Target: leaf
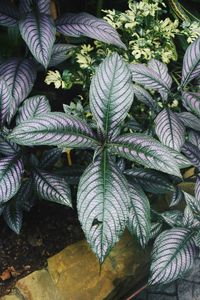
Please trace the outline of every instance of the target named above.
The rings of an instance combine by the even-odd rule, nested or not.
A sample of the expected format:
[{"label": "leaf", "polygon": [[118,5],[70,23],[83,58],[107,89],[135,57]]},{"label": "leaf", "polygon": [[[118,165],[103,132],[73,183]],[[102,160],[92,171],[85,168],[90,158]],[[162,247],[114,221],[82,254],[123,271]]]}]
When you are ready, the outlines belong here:
[{"label": "leaf", "polygon": [[10,156],[14,155],[18,152],[20,151],[20,147],[15,143],[7,139],[7,136],[2,132],[0,132],[0,153],[6,156]]},{"label": "leaf", "polygon": [[62,152],[62,150],[58,148],[52,148],[54,149],[50,149],[45,151],[44,152],[42,156],[40,164],[40,168],[45,169],[51,169],[53,168],[55,164],[61,156]]},{"label": "leaf", "polygon": [[168,148],[169,151],[171,155],[180,169],[186,168],[191,166],[192,165],[191,163],[184,155],[177,151],[172,149],[173,148]]},{"label": "leaf", "polygon": [[34,10],[36,12],[44,13],[45,14],[50,15],[50,0],[20,0],[20,11],[24,14],[28,13]]},{"label": "leaf", "polygon": [[14,198],[14,199],[16,203],[21,209],[29,212],[30,210],[36,203],[37,202],[36,195],[34,192],[33,185],[33,180],[30,178],[23,181],[20,187],[20,188]]},{"label": "leaf", "polygon": [[200,134],[197,132],[193,130],[189,130],[188,135],[188,141],[194,145],[198,147],[199,151],[200,149]]},{"label": "leaf", "polygon": [[191,228],[194,222],[194,216],[192,211],[190,207],[190,206],[187,205],[184,210],[184,214],[183,221],[184,226],[189,227],[187,228]]},{"label": "leaf", "polygon": [[200,205],[200,177],[198,174],[196,178],[195,189],[195,198],[197,202],[199,202]]},{"label": "leaf", "polygon": [[186,192],[182,192],[184,193],[185,200],[187,204],[192,210],[194,213],[198,215],[200,212],[200,201],[190,194]]},{"label": "leaf", "polygon": [[35,59],[40,63],[46,68],[47,68],[50,61],[51,57],[52,50],[55,39],[56,29],[52,20],[50,16],[43,14],[38,15],[31,12],[31,13],[27,14],[25,18],[19,22],[19,27],[21,35]]},{"label": "leaf", "polygon": [[149,92],[148,93],[145,89],[138,85],[134,84],[133,83],[133,88],[134,94],[138,100],[139,101],[143,103],[148,106],[148,107],[154,111],[158,112],[159,110],[159,108],[156,102],[152,97]]},{"label": "leaf", "polygon": [[118,155],[132,161],[134,161],[149,168],[150,168],[180,177],[181,177],[179,169],[177,164],[171,154],[168,150],[168,148],[164,146],[156,140],[150,137],[143,134],[138,134],[130,134],[122,135],[114,139],[111,143],[107,145],[111,153]]},{"label": "leaf", "polygon": [[95,147],[98,143],[95,138],[95,136],[90,127],[82,120],[66,114],[62,113],[55,112],[53,113],[48,113],[42,116],[36,117],[32,119],[26,121],[14,128],[14,129],[10,135],[10,139],[21,145],[53,145],[61,147],[76,148],[86,148]]},{"label": "leaf", "polygon": [[126,50],[126,46],[124,44],[121,40],[119,35],[115,29],[109,24],[104,20],[83,12],[78,14],[68,13],[63,15],[56,20],[57,31],[63,34],[63,35],[76,37],[85,36],[110,44],[117,46]]},{"label": "leaf", "polygon": [[37,95],[29,98],[25,100],[23,104],[19,109],[19,113],[16,120],[16,123],[19,124],[25,121],[34,117],[42,115],[50,112],[51,110],[49,102],[46,96],[41,95]]},{"label": "leaf", "polygon": [[200,93],[193,93],[183,92],[182,97],[183,106],[189,111],[195,114],[200,118]]},{"label": "leaf", "polygon": [[169,225],[169,226],[174,227],[179,227],[183,226],[183,213],[181,211],[177,210],[171,210],[169,211],[165,211],[165,212],[160,214],[161,219]]},{"label": "leaf", "polygon": [[7,0],[1,0],[0,3],[0,25],[6,26],[9,27],[17,26],[19,18],[19,13],[17,8],[14,4]]},{"label": "leaf", "polygon": [[194,145],[189,142],[186,142],[183,146],[181,150],[182,150],[182,151],[192,164],[200,170],[200,151],[197,146]]},{"label": "leaf", "polygon": [[183,87],[196,77],[200,75],[200,38],[197,38],[187,49],[184,56],[183,61],[182,75],[181,86]]},{"label": "leaf", "polygon": [[178,118],[170,109],[163,109],[158,115],[155,120],[156,128],[155,126],[155,131],[161,142],[165,145],[179,152],[184,143],[185,139],[185,128],[181,121]]},{"label": "leaf", "polygon": [[162,229],[163,223],[161,222],[155,222],[151,224],[151,226],[150,239],[152,239],[156,237],[160,232]]},{"label": "leaf", "polygon": [[107,58],[101,63],[92,79],[90,89],[90,108],[99,128],[100,128],[104,135],[106,140],[111,139],[119,125],[125,118],[132,104],[133,98],[133,91],[131,79],[129,70],[125,63],[116,52],[114,54]]},{"label": "leaf", "polygon": [[11,100],[11,93],[9,87],[8,87],[6,82],[1,76],[0,79],[0,125],[1,127],[5,124],[7,117],[9,113],[10,106]]},{"label": "leaf", "polygon": [[128,216],[127,226],[132,235],[136,235],[143,249],[148,242],[150,237],[151,224],[150,217],[150,206],[149,201],[147,197],[140,186],[137,184],[131,184],[129,187],[130,193],[130,197],[131,201]]},{"label": "leaf", "polygon": [[71,193],[68,185],[66,181],[62,178],[52,173],[49,173],[40,169],[36,169],[33,173],[33,177],[37,192],[40,197],[46,200],[54,202],[71,207],[72,207],[71,198]]},{"label": "leaf", "polygon": [[76,46],[68,44],[54,44],[51,55],[51,58],[49,63],[49,67],[56,66],[61,63],[68,59],[70,56],[71,51],[70,50],[74,49]]},{"label": "leaf", "polygon": [[172,79],[168,72],[168,68],[167,65],[158,60],[154,59],[151,59],[148,63],[148,67],[152,69],[158,74],[159,74],[160,78],[165,82],[168,87],[168,89],[170,89],[172,84]]},{"label": "leaf", "polygon": [[160,172],[154,170],[139,168],[135,168],[134,166],[134,168],[127,170],[124,171],[124,173],[130,180],[131,183],[135,183],[140,185],[145,191],[156,194],[161,194],[174,191],[174,187],[172,183]]},{"label": "leaf", "polygon": [[121,172],[123,172],[125,169],[126,162],[125,161],[123,158],[120,158],[116,161],[116,165]]},{"label": "leaf", "polygon": [[4,209],[3,214],[4,219],[6,223],[9,227],[12,230],[17,234],[19,234],[22,226],[22,222],[23,216],[22,209],[17,205],[15,201],[12,201],[8,203]]},{"label": "leaf", "polygon": [[194,240],[192,236],[193,234],[190,230],[182,228],[174,228],[163,232],[159,235],[155,241],[153,248],[152,255],[152,262],[150,270],[150,274],[149,283],[151,285],[165,283],[169,283],[183,276],[193,265],[195,256],[197,255],[197,249]]},{"label": "leaf", "polygon": [[179,187],[176,187],[176,189],[173,193],[171,199],[170,205],[168,206],[172,207],[175,206],[179,204],[183,198],[183,193]]},{"label": "leaf", "polygon": [[12,118],[16,111],[20,103],[27,97],[31,90],[33,86],[34,82],[36,78],[36,70],[35,65],[31,60],[27,59],[12,58],[5,61],[5,62],[0,65],[0,76],[2,76],[6,82],[8,86],[11,91],[12,96],[11,109],[9,120]]},{"label": "leaf", "polygon": [[18,156],[10,156],[0,160],[0,203],[2,203],[6,202],[10,199],[16,194],[20,187],[22,178],[23,170],[24,172],[22,159],[18,158]]},{"label": "leaf", "polygon": [[179,113],[176,113],[176,114],[181,121],[185,126],[194,129],[192,130],[200,131],[200,119],[193,115],[192,113],[188,112],[183,112]]},{"label": "leaf", "polygon": [[102,156],[98,156],[96,160],[86,169],[80,180],[77,197],[77,206],[79,219],[88,242],[102,264],[111,249],[119,239],[125,228],[127,219],[128,208],[130,201],[127,183],[123,176],[116,167],[105,151],[104,151]]},{"label": "leaf", "polygon": [[161,95],[165,101],[170,90],[170,86],[169,86],[168,82],[163,81],[159,74],[153,69],[149,68],[150,67],[143,65],[145,64],[130,64],[130,69],[132,76],[132,80],[137,83],[144,85],[147,89],[148,88],[158,91]]}]

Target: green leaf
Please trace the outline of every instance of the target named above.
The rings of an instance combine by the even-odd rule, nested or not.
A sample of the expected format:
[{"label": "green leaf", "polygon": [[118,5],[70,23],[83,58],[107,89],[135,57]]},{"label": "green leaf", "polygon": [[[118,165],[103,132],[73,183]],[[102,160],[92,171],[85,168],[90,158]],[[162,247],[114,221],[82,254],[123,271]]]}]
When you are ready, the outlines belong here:
[{"label": "green leaf", "polygon": [[40,197],[46,200],[54,202],[65,205],[71,207],[72,207],[71,198],[71,194],[69,186],[67,182],[63,178],[56,175],[39,169],[35,169],[33,173],[33,178],[36,189]]},{"label": "green leaf", "polygon": [[193,238],[193,234],[190,230],[182,228],[173,228],[165,231],[160,234],[155,241],[153,248],[152,255],[152,262],[150,270],[150,274],[149,283],[151,285],[165,283],[169,283],[183,276],[193,265],[195,256],[197,255],[197,249]]},{"label": "green leaf", "polygon": [[3,211],[3,217],[6,223],[9,227],[12,230],[16,233],[19,234],[22,226],[23,213],[22,210],[17,203],[13,200],[11,200],[5,207]]},{"label": "green leaf", "polygon": [[55,112],[53,113],[48,113],[42,116],[36,117],[26,121],[14,128],[14,129],[10,135],[10,139],[21,145],[35,146],[36,145],[52,145],[61,147],[84,148],[96,147],[98,143],[94,134],[90,127],[82,120],[66,114],[62,113]]},{"label": "green leaf", "polygon": [[142,247],[144,248],[148,242],[150,237],[151,224],[150,217],[150,206],[149,201],[147,197],[140,186],[136,184],[132,184],[129,186],[131,202],[129,210],[127,226],[130,232],[134,235],[136,235]]},{"label": "green leaf", "polygon": [[127,220],[128,209],[130,202],[127,183],[125,179],[106,152],[104,149],[102,156],[98,156],[94,162],[86,169],[80,180],[77,198],[77,207],[80,221],[87,240],[94,252],[102,263],[123,232],[125,228]]},{"label": "green leaf", "polygon": [[196,198],[190,194],[186,192],[183,192],[185,199],[185,200],[187,204],[192,210],[195,214],[199,215],[200,213],[200,201]]},{"label": "green leaf", "polygon": [[178,227],[183,226],[183,213],[181,211],[177,210],[169,210],[171,211],[166,211],[160,214],[161,219],[169,225],[169,226],[174,227]]},{"label": "green leaf", "polygon": [[93,115],[106,140],[112,138],[116,130],[127,115],[132,103],[133,99],[133,88],[131,80],[131,75],[129,70],[127,66],[121,57],[116,53],[114,54],[104,60],[97,69],[96,73],[92,79],[90,90],[90,107]]},{"label": "green leaf", "polygon": [[174,175],[181,177],[181,175],[177,164],[167,147],[164,146],[156,140],[150,137],[143,134],[125,134],[113,139],[112,143],[108,144],[109,149],[111,153],[121,156],[129,160],[134,161],[149,168],[155,169],[169,174]]}]

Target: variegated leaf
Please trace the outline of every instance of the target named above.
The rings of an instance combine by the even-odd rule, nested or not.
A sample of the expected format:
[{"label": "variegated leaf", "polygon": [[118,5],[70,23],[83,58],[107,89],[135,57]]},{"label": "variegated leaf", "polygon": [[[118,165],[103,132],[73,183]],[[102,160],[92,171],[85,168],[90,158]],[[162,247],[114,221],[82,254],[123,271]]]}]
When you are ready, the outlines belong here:
[{"label": "variegated leaf", "polygon": [[180,171],[178,166],[167,147],[164,146],[155,139],[150,137],[143,134],[128,134],[117,137],[110,144],[108,144],[108,148],[112,154],[118,155],[132,161],[134,161],[149,168],[150,168],[180,177],[181,177]]},{"label": "variegated leaf", "polygon": [[2,203],[6,202],[10,199],[16,194],[20,187],[22,178],[23,171],[24,171],[22,159],[18,158],[18,156],[10,156],[0,160],[0,203]]},{"label": "variegated leaf", "polygon": [[157,90],[165,101],[170,90],[170,87],[168,83],[162,80],[162,79],[158,73],[154,70],[143,64],[131,64],[130,67],[131,72],[132,76],[132,80],[137,83],[144,85],[147,88],[154,89],[152,90]]},{"label": "variegated leaf", "polygon": [[0,25],[1,25],[9,27],[17,26],[19,18],[19,13],[18,9],[11,1],[7,0],[1,0],[0,3]]},{"label": "variegated leaf", "polygon": [[166,83],[169,89],[171,88],[172,83],[172,79],[168,72],[168,68],[167,65],[160,61],[155,59],[151,59],[148,63],[148,67],[152,69],[158,74],[159,74],[160,78]]},{"label": "variegated leaf", "polygon": [[195,114],[200,118],[200,93],[193,93],[183,92],[182,97],[183,104],[186,109],[191,112]]},{"label": "variegated leaf", "polygon": [[53,145],[61,147],[84,148],[96,147],[98,143],[93,132],[89,126],[82,120],[66,114],[62,113],[54,112],[55,113],[50,113],[26,121],[14,128],[14,129],[10,135],[10,139],[21,145]]},{"label": "variegated leaf", "polygon": [[19,234],[22,226],[23,214],[22,210],[17,204],[14,200],[11,200],[5,207],[3,213],[3,217],[6,223],[9,227],[12,230],[16,233]]},{"label": "variegated leaf", "polygon": [[161,232],[163,224],[162,222],[155,222],[151,223],[151,226],[150,239],[153,239]]},{"label": "variegated leaf", "polygon": [[11,106],[11,110],[9,120],[10,120],[15,113],[20,103],[27,97],[31,90],[33,86],[34,82],[36,78],[36,70],[35,65],[31,60],[27,59],[11,58],[4,62],[0,65],[0,75],[3,77],[11,91],[12,97]]},{"label": "variegated leaf", "polygon": [[0,78],[0,126],[3,126],[6,121],[9,111],[12,98],[10,89],[9,88],[5,80],[1,77]]},{"label": "variegated leaf", "polygon": [[116,162],[116,166],[118,167],[121,172],[124,172],[126,163],[124,159],[123,158],[119,158]]},{"label": "variegated leaf", "polygon": [[171,210],[169,211],[165,211],[165,212],[160,214],[161,219],[169,225],[169,226],[174,227],[179,227],[183,226],[183,213],[181,211],[177,210]]},{"label": "variegated leaf", "polygon": [[194,145],[189,142],[186,142],[183,146],[181,150],[184,154],[189,160],[192,164],[200,170],[200,151],[197,146]]},{"label": "variegated leaf", "polygon": [[181,86],[183,87],[188,83],[195,78],[200,75],[200,37],[199,37],[188,47],[185,53],[183,61],[182,76]]},{"label": "variegated leaf", "polygon": [[135,183],[140,185],[145,191],[152,193],[158,194],[162,194],[168,192],[173,192],[175,188],[174,187],[172,183],[160,172],[154,170],[139,168],[131,168],[133,169],[125,170],[124,173],[127,176],[131,183]]},{"label": "variegated leaf", "polygon": [[187,112],[183,112],[179,113],[176,113],[176,114],[181,121],[185,126],[194,129],[192,130],[200,131],[200,119],[192,114],[193,113]]},{"label": "variegated leaf", "polygon": [[159,108],[156,102],[152,97],[149,92],[148,93],[145,89],[138,85],[134,84],[133,87],[134,94],[138,100],[139,101],[143,103],[153,110],[157,112],[159,111]]},{"label": "variegated leaf", "polygon": [[186,168],[191,166],[192,164],[189,159],[184,156],[184,155],[177,151],[171,148],[168,148],[169,151],[171,155],[176,162],[176,163],[180,169]]},{"label": "variegated leaf", "polygon": [[25,18],[19,22],[19,27],[22,38],[24,39],[30,50],[32,54],[38,62],[42,64],[46,68],[47,68],[51,58],[52,50],[55,39],[56,29],[52,20],[50,16],[43,14],[38,15],[31,12],[31,13],[27,14]]},{"label": "variegated leaf", "polygon": [[6,156],[10,156],[14,155],[18,152],[20,151],[20,147],[15,143],[11,141],[8,139],[7,138],[6,134],[5,134],[1,132],[0,133],[0,153]]},{"label": "variegated leaf", "polygon": [[42,156],[40,164],[40,168],[45,169],[45,170],[48,169],[52,169],[55,164],[61,156],[62,152],[62,150],[58,148],[52,148],[54,149],[50,149],[45,151],[44,152]]},{"label": "variegated leaf", "polygon": [[200,133],[197,132],[193,130],[189,130],[188,134],[188,138],[189,142],[198,147],[200,151]]},{"label": "variegated leaf", "polygon": [[65,205],[71,207],[72,207],[71,198],[71,194],[69,186],[65,179],[56,175],[52,173],[49,173],[40,169],[35,169],[33,173],[33,178],[36,189],[37,192],[40,197],[46,200],[54,202]]},{"label": "variegated leaf", "polygon": [[20,188],[14,198],[15,201],[19,207],[20,208],[23,210],[28,211],[36,204],[38,196],[35,194],[33,186],[34,186],[33,181],[30,177],[29,179],[24,180],[21,185]]},{"label": "variegated leaf", "polygon": [[147,197],[140,186],[137,184],[131,184],[129,187],[131,203],[130,204],[128,216],[127,226],[132,235],[136,235],[142,247],[144,248],[148,242],[150,237],[151,224],[150,215],[150,206],[149,201]]},{"label": "variegated leaf", "polygon": [[194,220],[194,216],[192,211],[190,207],[190,206],[187,205],[184,210],[183,225],[189,228],[191,228],[193,226]]},{"label": "variegated leaf", "polygon": [[178,118],[170,109],[163,109],[158,115],[155,120],[156,127],[155,128],[156,133],[160,141],[165,145],[179,152],[184,143],[185,139],[185,128],[181,121]]},{"label": "variegated leaf", "polygon": [[151,258],[152,262],[150,270],[150,274],[149,283],[151,285],[165,283],[165,284],[175,280],[183,276],[193,265],[195,256],[197,255],[197,249],[193,238],[193,234],[190,230],[182,228],[173,228],[165,231],[160,234],[155,241],[152,252],[152,256]]},{"label": "variegated leaf", "polygon": [[195,197],[196,201],[200,203],[200,176],[197,176],[196,182],[195,185]]},{"label": "variegated leaf", "polygon": [[200,211],[200,201],[190,194],[186,192],[182,192],[184,193],[185,200],[187,204],[192,210],[195,214],[199,215]]},{"label": "variegated leaf", "polygon": [[94,163],[91,164],[85,171],[80,180],[77,198],[77,207],[80,221],[87,240],[94,252],[102,263],[111,249],[119,239],[119,237],[123,232],[126,225],[128,209],[130,202],[127,183],[124,177],[115,166],[112,160],[108,156],[104,151],[102,156],[98,156]]},{"label": "variegated leaf", "polygon": [[46,96],[40,95],[42,96],[37,95],[29,98],[25,100],[23,104],[19,109],[19,113],[16,120],[16,123],[19,124],[25,121],[34,117],[42,115],[50,112],[51,110],[49,102]]},{"label": "variegated leaf", "polygon": [[56,66],[61,63],[63,62],[70,57],[70,50],[74,49],[76,46],[68,44],[54,44],[52,51],[51,58],[49,63],[49,67]]},{"label": "variegated leaf", "polygon": [[176,187],[176,189],[173,193],[171,197],[170,205],[169,205],[170,207],[178,205],[180,203],[184,196],[183,193],[179,187]]},{"label": "variegated leaf", "polygon": [[77,37],[82,36],[86,36],[106,43],[115,45],[124,49],[127,48],[121,40],[119,35],[115,29],[109,24],[104,20],[91,15],[87,13],[82,13],[76,14],[68,13],[63,15],[56,20],[57,31],[63,34],[63,35]]},{"label": "variegated leaf", "polygon": [[104,134],[106,140],[111,138],[115,133],[116,129],[119,128],[120,123],[124,120],[132,104],[133,98],[133,91],[131,79],[130,72],[124,61],[122,59],[117,53],[115,53],[104,60],[97,69],[96,73],[92,79],[90,90],[90,105],[91,111],[96,121],[98,126]]},{"label": "variegated leaf", "polygon": [[43,13],[49,15],[50,15],[50,0],[20,0],[20,4],[19,7],[22,14],[26,14],[32,11],[37,11],[35,12]]}]

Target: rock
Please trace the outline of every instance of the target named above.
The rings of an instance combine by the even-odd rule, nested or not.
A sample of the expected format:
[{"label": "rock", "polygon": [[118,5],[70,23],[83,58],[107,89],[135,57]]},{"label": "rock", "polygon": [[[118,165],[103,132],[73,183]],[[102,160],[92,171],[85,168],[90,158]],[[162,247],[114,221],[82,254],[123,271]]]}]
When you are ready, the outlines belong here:
[{"label": "rock", "polygon": [[54,283],[63,299],[72,300],[101,300],[107,297],[112,292],[115,290],[116,286],[120,286],[120,283],[131,276],[131,286],[138,283],[145,276],[146,276],[149,258],[149,248],[143,251],[136,241],[126,232],[107,258],[101,268],[101,273],[98,261],[85,240],[81,241],[69,246],[59,253],[48,260],[48,269]]}]

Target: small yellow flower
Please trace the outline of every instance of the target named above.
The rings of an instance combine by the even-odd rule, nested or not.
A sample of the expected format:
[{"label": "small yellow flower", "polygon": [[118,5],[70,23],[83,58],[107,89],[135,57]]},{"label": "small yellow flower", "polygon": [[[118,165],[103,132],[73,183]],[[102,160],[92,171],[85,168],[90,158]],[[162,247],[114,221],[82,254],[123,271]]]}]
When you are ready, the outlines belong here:
[{"label": "small yellow flower", "polygon": [[55,70],[57,71],[49,71],[48,70],[47,75],[45,79],[45,83],[49,85],[52,83],[53,83],[56,89],[60,88],[62,85],[62,78],[59,72],[60,71]]}]

